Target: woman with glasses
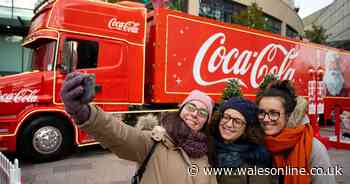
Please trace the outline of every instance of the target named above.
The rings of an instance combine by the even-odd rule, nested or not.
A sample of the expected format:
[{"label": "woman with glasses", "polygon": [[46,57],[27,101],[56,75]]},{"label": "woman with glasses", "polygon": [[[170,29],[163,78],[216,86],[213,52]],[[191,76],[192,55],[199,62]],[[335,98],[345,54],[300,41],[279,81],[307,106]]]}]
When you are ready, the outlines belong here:
[{"label": "woman with glasses", "polygon": [[240,173],[244,168],[246,173],[250,169],[256,168],[261,169],[272,166],[271,157],[263,145],[264,137],[264,132],[258,121],[257,115],[258,109],[255,104],[246,99],[233,97],[225,102],[220,109],[219,113],[219,117],[215,117],[210,126],[210,131],[212,135],[211,148],[209,153],[209,157],[212,165],[216,168],[225,169],[228,171],[232,171],[231,173],[223,172],[217,176],[218,183],[223,184],[240,183],[244,184],[265,183],[272,183],[272,178],[273,177],[261,174],[261,176],[245,173],[247,174]]},{"label": "woman with glasses", "polygon": [[[265,142],[267,149],[272,153],[274,166],[280,168],[285,168],[294,169],[293,174],[282,174],[278,178],[278,183],[284,183],[288,184],[293,183],[324,183],[326,184],[335,183],[334,173],[326,173],[327,169],[332,170],[329,157],[327,151],[322,143],[315,138],[313,136],[311,125],[303,123],[307,104],[305,99],[301,97],[297,97],[293,86],[290,81],[284,80],[282,81],[273,81],[258,95],[257,102],[259,109],[258,117],[260,122],[264,129],[266,135]],[[325,172],[320,173],[319,170],[323,170]],[[315,173],[316,169],[319,173]]]},{"label": "woman with glasses", "polygon": [[[83,130],[91,135],[104,146],[107,147],[119,157],[125,159],[137,162],[141,168],[145,168],[144,173],[141,169],[133,178],[132,183],[153,184],[216,184],[215,176],[206,175],[198,169],[198,172],[188,170],[194,166],[200,168],[204,168],[209,167],[208,156],[207,157],[208,150],[207,137],[203,132],[208,121],[210,120],[213,108],[213,103],[211,98],[198,90],[192,91],[180,106],[179,112],[166,114],[161,121],[162,127],[157,126],[151,131],[144,131],[127,125],[120,120],[116,119],[112,114],[106,113],[98,107],[89,103],[93,100],[91,82],[84,82],[84,80],[90,80],[78,73],[72,73],[67,76],[62,88],[61,95],[65,109],[75,120],[76,124]],[[145,159],[149,158],[148,164],[143,164]],[[117,169],[114,173],[118,174]]]}]

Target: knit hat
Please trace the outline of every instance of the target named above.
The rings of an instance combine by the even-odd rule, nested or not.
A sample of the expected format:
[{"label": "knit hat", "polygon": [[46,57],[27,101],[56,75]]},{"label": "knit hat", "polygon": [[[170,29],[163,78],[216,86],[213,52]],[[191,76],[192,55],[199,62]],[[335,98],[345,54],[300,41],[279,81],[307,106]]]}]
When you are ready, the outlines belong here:
[{"label": "knit hat", "polygon": [[241,113],[244,117],[247,123],[248,124],[252,124],[258,122],[258,117],[257,119],[258,112],[258,108],[255,103],[252,102],[243,98],[233,97],[223,103],[222,107],[220,109],[220,114],[222,114],[228,109],[232,109],[236,110]]},{"label": "knit hat", "polygon": [[213,101],[209,96],[202,92],[198,90],[194,90],[190,92],[190,93],[187,97],[180,105],[180,109],[187,103],[194,100],[197,100],[205,104],[209,113],[209,116],[207,122],[209,122],[211,118],[214,104],[213,105]]}]

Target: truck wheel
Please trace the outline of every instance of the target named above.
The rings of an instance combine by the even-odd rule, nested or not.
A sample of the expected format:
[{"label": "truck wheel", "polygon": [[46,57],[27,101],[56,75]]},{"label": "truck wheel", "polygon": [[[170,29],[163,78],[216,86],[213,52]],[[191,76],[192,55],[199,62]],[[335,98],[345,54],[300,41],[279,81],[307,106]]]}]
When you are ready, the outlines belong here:
[{"label": "truck wheel", "polygon": [[34,162],[42,162],[56,160],[67,154],[71,152],[73,147],[73,134],[71,130],[67,126],[62,119],[52,116],[46,116],[35,119],[26,126],[23,131],[22,135],[20,139],[19,146],[20,154]]}]

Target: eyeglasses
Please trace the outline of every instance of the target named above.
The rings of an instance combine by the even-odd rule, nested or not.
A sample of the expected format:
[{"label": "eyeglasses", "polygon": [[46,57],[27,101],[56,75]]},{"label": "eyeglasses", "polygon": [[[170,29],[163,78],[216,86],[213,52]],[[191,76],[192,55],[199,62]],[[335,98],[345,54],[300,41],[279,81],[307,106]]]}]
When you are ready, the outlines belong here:
[{"label": "eyeglasses", "polygon": [[224,114],[221,119],[220,121],[225,124],[228,123],[231,119],[233,124],[236,128],[240,128],[243,127],[246,123],[245,121],[238,118],[231,117],[230,115],[226,114]]},{"label": "eyeglasses", "polygon": [[268,115],[268,118],[272,121],[277,121],[280,117],[281,112],[280,114],[280,112],[272,111],[267,112],[263,110],[259,110],[258,117],[259,120],[262,121],[264,120],[266,115]]},{"label": "eyeglasses", "polygon": [[203,108],[198,108],[195,104],[191,103],[187,103],[184,107],[184,109],[190,112],[194,112],[197,111],[199,117],[203,118],[207,118],[209,115],[209,113],[207,109]]}]

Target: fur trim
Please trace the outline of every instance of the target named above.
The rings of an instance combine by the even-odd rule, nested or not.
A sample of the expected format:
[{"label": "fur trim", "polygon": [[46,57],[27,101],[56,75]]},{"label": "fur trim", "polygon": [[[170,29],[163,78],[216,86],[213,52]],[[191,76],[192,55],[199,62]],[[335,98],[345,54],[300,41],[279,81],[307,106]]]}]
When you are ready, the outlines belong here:
[{"label": "fur trim", "polygon": [[307,106],[307,101],[304,97],[298,96],[297,99],[296,107],[295,107],[293,112],[291,114],[288,120],[286,128],[294,128],[299,124],[303,122],[302,120],[303,120],[306,114]]},{"label": "fur trim", "polygon": [[157,142],[159,142],[164,141],[166,132],[165,128],[164,128],[160,126],[155,126],[152,131],[152,134],[151,135],[153,140]]},{"label": "fur trim", "polygon": [[137,128],[141,130],[152,130],[155,126],[159,125],[159,121],[157,117],[155,115],[151,114],[146,114],[148,115],[140,116],[137,118],[137,122],[135,126]]}]

